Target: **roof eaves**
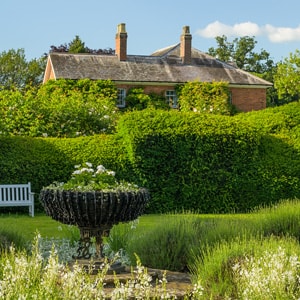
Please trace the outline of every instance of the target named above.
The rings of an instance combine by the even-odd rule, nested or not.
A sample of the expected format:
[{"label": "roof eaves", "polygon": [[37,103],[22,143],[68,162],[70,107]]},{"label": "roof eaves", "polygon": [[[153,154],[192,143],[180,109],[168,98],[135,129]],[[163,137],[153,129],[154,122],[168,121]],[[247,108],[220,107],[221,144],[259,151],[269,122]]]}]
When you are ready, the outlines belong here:
[{"label": "roof eaves", "polygon": [[136,85],[159,86],[173,86],[179,84],[183,83],[181,82],[177,82],[159,81],[133,81],[127,80],[129,81],[123,80],[114,80],[114,83],[119,84]]},{"label": "roof eaves", "polygon": [[269,88],[273,86],[273,84],[268,85],[266,84],[245,84],[233,83],[229,83],[230,88],[231,87],[244,88]]}]

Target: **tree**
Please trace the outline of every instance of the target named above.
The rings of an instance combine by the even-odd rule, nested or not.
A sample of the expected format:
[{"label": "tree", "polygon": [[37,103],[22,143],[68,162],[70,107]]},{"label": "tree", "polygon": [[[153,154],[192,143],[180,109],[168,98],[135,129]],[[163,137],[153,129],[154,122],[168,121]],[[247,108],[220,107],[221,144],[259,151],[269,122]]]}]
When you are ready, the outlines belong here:
[{"label": "tree", "polygon": [[69,43],[69,53],[85,53],[86,51],[85,43],[83,42],[82,41],[78,35],[76,35],[74,39]]},{"label": "tree", "polygon": [[296,50],[295,53],[290,53],[289,57],[284,59],[284,61],[280,62],[277,67],[277,71],[274,76],[274,85],[277,90],[279,99],[281,99],[284,103],[299,100],[300,96],[300,50]]},{"label": "tree", "polygon": [[217,36],[216,39],[218,46],[217,48],[210,47],[207,53],[225,62],[232,62],[236,63],[237,67],[244,70],[248,72],[252,72],[262,74],[267,72],[274,67],[274,63],[269,54],[266,50],[261,49],[259,53],[255,52],[254,49],[257,43],[253,37],[246,36],[238,38],[235,38],[231,43],[224,34],[223,36]]},{"label": "tree", "polygon": [[[270,82],[273,82],[273,76],[276,71],[277,66],[271,58],[269,53],[263,49],[259,52],[254,51],[257,41],[252,37],[246,36],[238,38],[235,38],[231,43],[224,34],[223,36],[217,36],[216,39],[218,46],[217,48],[210,47],[207,53],[225,62],[231,62],[235,64],[239,68],[252,73],[257,76],[261,78]],[[267,90],[267,106],[272,106],[275,104],[279,104],[277,91],[272,87]]]},{"label": "tree", "polygon": [[29,87],[24,91],[16,90],[12,89],[8,90],[0,90],[0,130],[2,135],[16,135],[36,137],[44,136],[61,137],[72,137],[90,135],[102,133],[111,133],[114,129],[118,114],[116,106],[117,93],[117,89],[112,81],[106,80],[97,80],[83,79],[79,80],[61,79],[56,80],[49,80],[38,88]]},{"label": "tree", "polygon": [[[50,46],[50,53],[56,52],[71,53],[84,53],[97,54],[108,55],[112,55],[116,52],[114,50],[110,48],[106,49],[91,49],[85,46],[85,44],[80,38],[77,34],[74,39],[70,42],[67,44],[62,44],[59,46],[53,46],[55,45]],[[47,54],[44,55],[47,56]]]},{"label": "tree", "polygon": [[18,50],[10,49],[12,50],[5,51],[0,54],[0,89],[9,89],[13,88],[22,89],[28,85],[32,85],[34,86],[40,84],[42,80],[42,75],[44,71],[45,67],[45,61],[43,58],[39,59],[34,59],[28,62],[25,57],[25,53],[24,49],[16,49]]}]

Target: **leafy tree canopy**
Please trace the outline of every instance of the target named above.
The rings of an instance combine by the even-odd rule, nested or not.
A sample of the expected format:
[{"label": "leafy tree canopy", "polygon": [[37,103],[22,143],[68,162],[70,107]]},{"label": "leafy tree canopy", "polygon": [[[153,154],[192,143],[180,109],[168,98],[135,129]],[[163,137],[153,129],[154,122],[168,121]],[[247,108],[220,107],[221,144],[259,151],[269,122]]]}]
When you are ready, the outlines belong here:
[{"label": "leafy tree canopy", "polygon": [[18,49],[16,50],[13,49],[0,53],[0,89],[9,89],[13,88],[22,89],[28,85],[36,86],[41,83],[42,79],[42,75],[45,68],[45,59],[42,58],[29,61],[26,60],[25,53],[24,49]]},{"label": "leafy tree canopy", "polygon": [[76,35],[74,39],[69,43],[69,52],[72,53],[85,53],[86,51],[85,43],[82,41],[78,35]]},{"label": "leafy tree canopy", "polygon": [[50,46],[50,53],[56,52],[71,53],[86,53],[97,54],[108,55],[112,55],[116,52],[114,50],[110,48],[106,49],[91,49],[85,46],[85,44],[80,38],[77,34],[74,39],[70,42],[67,44],[62,44],[59,46],[53,46],[55,45]]},{"label": "leafy tree canopy", "polygon": [[[261,78],[270,82],[273,82],[273,77],[276,72],[277,66],[271,58],[269,52],[263,49],[262,48],[260,52],[256,52],[255,49],[257,42],[254,37],[245,36],[243,37],[233,39],[233,41],[229,41],[225,35],[221,36],[217,36],[216,41],[218,46],[216,48],[210,47],[207,53],[225,62],[230,62],[235,63],[237,67],[253,74]],[[267,106],[271,106],[280,104],[277,93],[276,89],[272,87],[267,90]]]},{"label": "leafy tree canopy", "polygon": [[299,100],[300,92],[300,50],[296,50],[295,53],[290,53],[290,56],[278,64],[276,73],[274,76],[274,85],[278,92],[279,99],[285,100],[285,102],[289,102]]},{"label": "leafy tree canopy", "polygon": [[260,52],[255,52],[254,49],[257,43],[257,41],[252,37],[246,36],[234,39],[231,43],[225,35],[215,37],[218,46],[215,48],[213,47],[209,48],[208,53],[209,54],[223,61],[228,62],[232,62],[236,63],[237,67],[244,70],[248,72],[252,72],[262,74],[269,72],[274,66],[274,61],[270,58],[270,54],[262,48]]}]

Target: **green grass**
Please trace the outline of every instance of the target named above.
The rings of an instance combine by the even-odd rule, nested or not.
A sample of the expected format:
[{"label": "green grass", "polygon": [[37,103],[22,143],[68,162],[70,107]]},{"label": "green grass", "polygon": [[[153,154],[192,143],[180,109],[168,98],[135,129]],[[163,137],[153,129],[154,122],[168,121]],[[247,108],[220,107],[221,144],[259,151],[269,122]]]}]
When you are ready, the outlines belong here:
[{"label": "green grass", "polygon": [[72,238],[78,233],[75,233],[79,230],[75,227],[62,224],[58,222],[43,214],[38,214],[33,218],[29,216],[25,215],[13,214],[0,214],[0,227],[2,232],[10,232],[14,233],[21,234],[24,239],[28,241],[32,241],[38,232],[42,237],[53,238]]}]

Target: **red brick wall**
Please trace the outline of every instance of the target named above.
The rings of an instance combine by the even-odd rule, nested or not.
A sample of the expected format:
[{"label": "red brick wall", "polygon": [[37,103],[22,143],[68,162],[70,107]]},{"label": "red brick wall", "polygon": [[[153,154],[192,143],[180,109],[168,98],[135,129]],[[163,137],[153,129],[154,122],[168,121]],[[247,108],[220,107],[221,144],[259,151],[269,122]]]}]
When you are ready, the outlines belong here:
[{"label": "red brick wall", "polygon": [[232,100],[232,104],[235,105],[237,109],[241,111],[246,112],[254,110],[260,110],[266,108],[266,89],[264,88],[247,88],[243,87],[239,88],[232,88],[234,87],[230,88],[231,92]]},{"label": "red brick wall", "polygon": [[[260,110],[266,108],[266,88],[247,88],[243,87],[239,88],[232,87],[230,88],[231,94],[232,104],[240,111],[246,112],[254,110]],[[165,91],[170,90],[174,90],[174,86],[170,85],[171,86],[154,86],[150,85],[142,86],[138,86],[122,84],[118,84],[117,87],[126,89],[127,93],[130,88],[137,87],[143,87],[145,94],[153,93],[164,96],[165,95]]]}]

